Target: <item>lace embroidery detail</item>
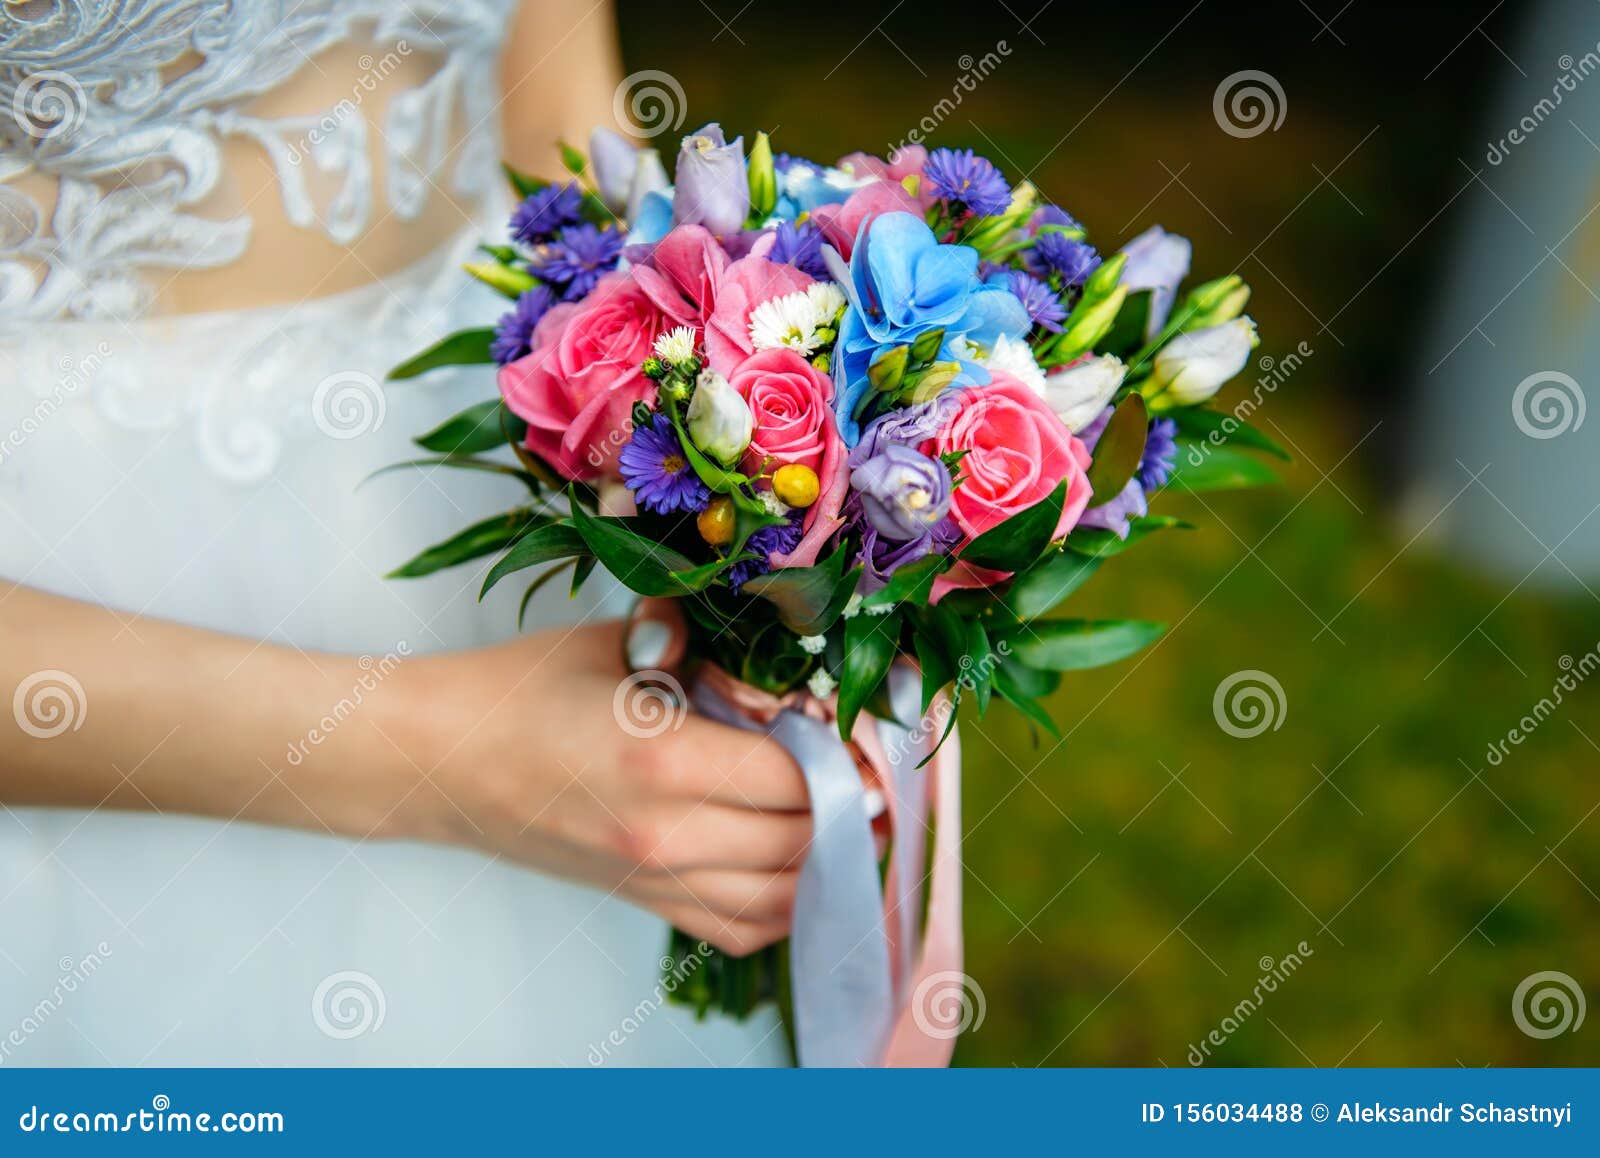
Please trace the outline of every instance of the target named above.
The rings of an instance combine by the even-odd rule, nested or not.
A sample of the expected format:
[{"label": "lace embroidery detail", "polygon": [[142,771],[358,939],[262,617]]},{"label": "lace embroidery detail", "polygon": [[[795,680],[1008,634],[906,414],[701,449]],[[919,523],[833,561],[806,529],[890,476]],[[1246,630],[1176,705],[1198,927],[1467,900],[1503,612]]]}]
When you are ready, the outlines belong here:
[{"label": "lace embroidery detail", "polygon": [[[362,57],[363,74],[350,94],[320,114],[260,119],[242,111],[253,99],[280,86],[332,45],[353,40],[439,55],[442,64],[426,82],[395,95],[381,126],[387,203],[402,218],[420,214],[434,181],[448,180],[455,196],[477,197],[494,183],[499,133],[493,111],[496,55],[516,0],[29,0],[0,7],[0,328],[51,319],[128,320],[148,311],[151,295],[146,269],[221,266],[241,256],[250,236],[249,218],[214,221],[192,211],[220,178],[222,141],[243,136],[257,143],[274,165],[286,216],[299,227],[323,229],[335,241],[348,244],[372,218],[374,181],[367,147],[371,126],[360,100],[396,61]],[[30,170],[56,178],[57,204],[51,215],[9,182]],[[307,166],[338,184],[327,204],[318,205],[307,181]],[[454,145],[456,161],[448,174],[439,174]]]}]

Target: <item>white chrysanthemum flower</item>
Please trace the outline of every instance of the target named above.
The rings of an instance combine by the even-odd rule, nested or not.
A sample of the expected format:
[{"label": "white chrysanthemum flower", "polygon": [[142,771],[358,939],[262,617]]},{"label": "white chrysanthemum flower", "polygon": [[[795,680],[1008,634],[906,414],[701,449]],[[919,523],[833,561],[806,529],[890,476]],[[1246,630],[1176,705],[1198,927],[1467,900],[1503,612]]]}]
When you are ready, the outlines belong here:
[{"label": "white chrysanthemum flower", "polygon": [[820,654],[825,648],[827,641],[825,635],[808,635],[799,637],[798,643],[801,649],[807,653],[813,655]]},{"label": "white chrysanthemum flower", "polygon": [[833,321],[831,317],[821,317],[815,300],[804,290],[768,300],[755,308],[750,315],[749,333],[755,350],[787,348],[807,357],[822,345],[816,330]]},{"label": "white chrysanthemum flower", "polygon": [[1045,376],[1026,341],[1001,334],[981,362],[988,368],[1008,373],[1026,385],[1042,399],[1046,393]]},{"label": "white chrysanthemum flower", "polygon": [[694,356],[696,340],[696,330],[690,326],[678,326],[657,337],[654,346],[654,351],[657,356],[669,364],[676,365],[687,361]]},{"label": "white chrysanthemum flower", "polygon": [[858,593],[852,593],[845,606],[842,613],[843,617],[847,619],[853,618],[860,612],[863,601],[863,597]]},{"label": "white chrysanthemum flower", "polygon": [[846,297],[840,288],[834,282],[815,282],[804,291],[812,302],[821,325],[830,326],[837,321],[847,305]]},{"label": "white chrysanthemum flower", "polygon": [[812,695],[819,699],[825,699],[832,695],[837,688],[837,682],[825,669],[819,668],[807,679],[807,685]]}]

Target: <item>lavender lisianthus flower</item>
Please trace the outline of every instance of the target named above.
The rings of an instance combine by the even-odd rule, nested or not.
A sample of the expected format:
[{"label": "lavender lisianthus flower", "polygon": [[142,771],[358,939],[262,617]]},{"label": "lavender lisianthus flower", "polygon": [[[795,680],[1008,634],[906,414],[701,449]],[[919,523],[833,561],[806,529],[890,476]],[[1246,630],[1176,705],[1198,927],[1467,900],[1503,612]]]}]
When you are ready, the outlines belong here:
[{"label": "lavender lisianthus flower", "polygon": [[1176,463],[1177,453],[1176,437],[1177,429],[1176,421],[1168,417],[1160,417],[1151,422],[1142,458],[1136,476],[1147,493],[1153,491],[1166,484]]},{"label": "lavender lisianthus flower", "polygon": [[1166,232],[1161,226],[1152,226],[1124,246],[1121,251],[1128,258],[1119,281],[1132,293],[1142,289],[1151,290],[1150,307],[1146,323],[1145,341],[1152,339],[1165,323],[1174,302],[1177,286],[1189,272],[1192,248],[1188,238]]},{"label": "lavender lisianthus flower", "polygon": [[863,465],[890,444],[917,445],[934,436],[947,425],[960,404],[953,393],[947,392],[928,402],[892,410],[869,423],[863,430],[859,441],[849,455],[849,464],[852,469]]},{"label": "lavender lisianthus flower", "polygon": [[755,554],[758,558],[743,560],[727,570],[727,581],[736,592],[749,579],[772,570],[771,554],[793,552],[803,536],[804,511],[795,511],[782,523],[765,525],[752,533],[746,543],[745,550]]},{"label": "lavender lisianthus flower", "polygon": [[1078,520],[1077,526],[1097,528],[1112,531],[1120,539],[1126,539],[1129,532],[1131,518],[1144,516],[1148,511],[1147,497],[1137,475],[1128,480],[1121,492],[1108,502],[1085,510]]},{"label": "lavender lisianthus flower", "polygon": [[615,228],[601,228],[588,223],[562,227],[556,240],[543,248],[529,263],[533,272],[543,280],[561,287],[563,300],[577,300],[587,295],[603,275],[616,267],[625,241],[623,234]]},{"label": "lavender lisianthus flower", "polygon": [[634,428],[631,440],[620,452],[618,465],[623,482],[633,493],[635,501],[640,507],[659,514],[701,511],[709,504],[710,491],[695,473],[686,456],[677,434],[669,418],[658,412],[647,425]]},{"label": "lavender lisianthus flower", "polygon": [[885,538],[896,540],[920,538],[948,514],[953,480],[945,464],[902,443],[890,442],[850,473],[850,486],[860,499],[864,517]]},{"label": "lavender lisianthus flower", "polygon": [[810,222],[796,224],[787,221],[779,223],[774,232],[774,242],[766,258],[774,263],[791,265],[820,280],[826,280],[830,277],[822,253],[823,235],[820,229]]},{"label": "lavender lisianthus flower", "polygon": [[1062,328],[1061,323],[1067,315],[1067,310],[1049,285],[1025,272],[1018,270],[1009,270],[990,278],[991,282],[1005,286],[1021,303],[1034,323],[1044,329],[1058,334]]},{"label": "lavender lisianthus flower", "polygon": [[530,353],[533,330],[557,299],[548,286],[538,285],[520,295],[512,309],[502,316],[496,326],[490,349],[491,356],[497,364],[506,365]]},{"label": "lavender lisianthus flower", "polygon": [[1012,194],[1010,186],[993,164],[970,149],[962,150],[939,148],[929,153],[924,169],[924,177],[928,190],[939,197],[959,204],[977,216],[1001,215],[1009,208]]},{"label": "lavender lisianthus flower", "polygon": [[718,237],[733,234],[742,228],[750,210],[750,197],[743,137],[727,142],[719,124],[712,122],[684,139],[676,167],[673,206],[674,225],[699,224]]},{"label": "lavender lisianthus flower", "polygon": [[853,495],[845,507],[845,515],[859,530],[862,546],[855,561],[864,568],[857,590],[865,596],[882,588],[897,569],[932,553],[948,554],[963,540],[963,533],[952,517],[947,516],[927,529],[925,533],[915,538],[901,541],[891,539],[881,535],[865,515],[859,496]]},{"label": "lavender lisianthus flower", "polygon": [[510,220],[510,229],[515,239],[527,244],[538,244],[550,240],[563,227],[574,224],[580,220],[581,190],[575,181],[561,185],[549,185],[526,197],[517,207]]}]

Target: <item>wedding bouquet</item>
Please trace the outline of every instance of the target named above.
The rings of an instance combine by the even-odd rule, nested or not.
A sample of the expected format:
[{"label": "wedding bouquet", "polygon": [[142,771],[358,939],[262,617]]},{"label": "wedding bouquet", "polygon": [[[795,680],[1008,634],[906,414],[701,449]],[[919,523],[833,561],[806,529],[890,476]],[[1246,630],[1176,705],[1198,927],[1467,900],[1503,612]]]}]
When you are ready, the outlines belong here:
[{"label": "wedding bouquet", "polygon": [[[1080,223],[970,150],[903,148],[887,160],[857,152],[831,166],[773,153],[765,133],[748,150],[713,123],[684,139],[670,181],[657,152],[597,130],[588,157],[563,145],[567,178],[549,182],[506,170],[519,198],[507,244],[488,244],[467,271],[515,302],[496,327],[454,333],[392,372],[404,379],[447,364],[498,363],[498,393],[417,439],[436,465],[505,472],[526,483],[531,500],[424,551],[395,573],[412,577],[496,553],[482,589],[539,566],[525,598],[566,570],[574,593],[598,564],[639,595],[677,599],[686,625],[681,673],[652,672],[716,718],[770,731],[797,756],[811,792],[815,833],[799,885],[793,944],[736,961],[675,935],[668,971],[674,998],[741,1016],[768,998],[780,1001],[804,1062],[945,1061],[965,1008],[961,981],[956,704],[969,699],[981,716],[998,697],[1053,734],[1041,701],[1068,672],[1117,662],[1156,640],[1163,626],[1138,619],[1090,620],[1050,615],[1102,565],[1151,533],[1185,524],[1148,511],[1152,496],[1176,480],[1189,490],[1270,482],[1274,474],[1243,448],[1283,455],[1260,431],[1205,404],[1244,367],[1258,341],[1239,276],[1219,277],[1176,297],[1190,261],[1189,242],[1154,227],[1109,257],[1094,249]],[[874,828],[869,799],[887,805]]]}]

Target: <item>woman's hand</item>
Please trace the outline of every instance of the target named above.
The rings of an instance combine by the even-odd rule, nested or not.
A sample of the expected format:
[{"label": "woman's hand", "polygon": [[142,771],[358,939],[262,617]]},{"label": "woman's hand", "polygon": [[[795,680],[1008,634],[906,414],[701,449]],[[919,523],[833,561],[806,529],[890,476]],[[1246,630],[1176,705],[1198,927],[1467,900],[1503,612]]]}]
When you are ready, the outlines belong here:
[{"label": "woman's hand", "polygon": [[719,948],[741,955],[787,936],[798,874],[812,827],[803,777],[789,755],[770,738],[710,722],[630,681],[623,660],[623,623],[614,621],[541,633],[499,647],[414,660],[397,675],[399,696],[389,704],[404,716],[420,779],[413,799],[397,809],[399,833],[467,843],[535,868],[613,891]]}]

